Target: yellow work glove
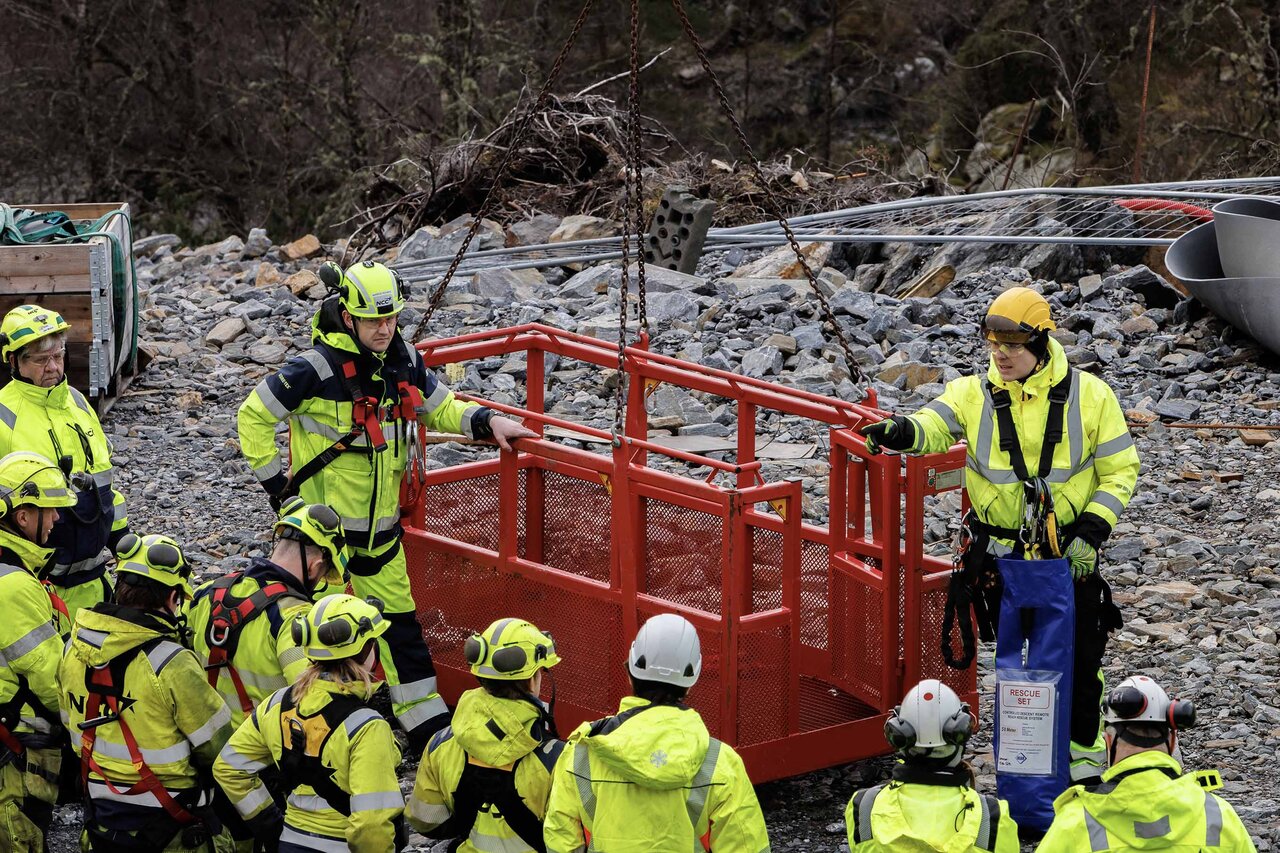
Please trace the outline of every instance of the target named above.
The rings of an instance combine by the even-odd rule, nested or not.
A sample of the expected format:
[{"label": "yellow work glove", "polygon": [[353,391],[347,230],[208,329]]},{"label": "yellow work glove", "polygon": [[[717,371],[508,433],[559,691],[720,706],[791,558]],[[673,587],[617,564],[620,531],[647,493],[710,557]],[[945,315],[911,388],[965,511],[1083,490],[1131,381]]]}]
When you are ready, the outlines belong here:
[{"label": "yellow work glove", "polygon": [[1077,537],[1070,542],[1063,556],[1069,560],[1072,575],[1073,579],[1079,581],[1094,573],[1097,568],[1097,550],[1082,538]]}]

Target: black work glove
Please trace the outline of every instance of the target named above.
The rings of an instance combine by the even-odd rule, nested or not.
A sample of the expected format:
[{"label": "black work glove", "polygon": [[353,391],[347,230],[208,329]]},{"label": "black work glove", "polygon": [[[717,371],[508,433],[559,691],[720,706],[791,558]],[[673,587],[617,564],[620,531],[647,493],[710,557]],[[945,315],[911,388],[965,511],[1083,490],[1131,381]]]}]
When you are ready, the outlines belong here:
[{"label": "black work glove", "polygon": [[283,815],[275,805],[271,805],[254,817],[244,822],[255,838],[255,850],[264,853],[277,853],[281,836],[284,826]]},{"label": "black work glove", "polygon": [[914,446],[916,438],[914,423],[906,416],[896,415],[885,420],[858,428],[858,433],[866,438],[867,451],[874,455],[880,453],[882,448],[898,451],[906,451]]}]

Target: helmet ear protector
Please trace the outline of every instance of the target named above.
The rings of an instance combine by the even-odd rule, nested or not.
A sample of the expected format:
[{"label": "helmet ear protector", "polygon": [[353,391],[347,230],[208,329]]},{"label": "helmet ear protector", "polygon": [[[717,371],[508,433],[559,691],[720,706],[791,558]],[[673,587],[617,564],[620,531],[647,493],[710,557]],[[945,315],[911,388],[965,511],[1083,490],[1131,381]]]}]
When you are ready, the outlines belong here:
[{"label": "helmet ear protector", "polygon": [[[1147,710],[1148,704],[1147,696],[1139,689],[1129,684],[1112,690],[1108,693],[1105,703],[1108,709],[1118,718],[1117,722],[1134,721]],[[1165,713],[1165,722],[1173,730],[1194,727],[1196,720],[1196,711],[1191,700],[1171,699]]]},{"label": "helmet ear protector", "polygon": [[[344,273],[339,265],[330,261],[323,264],[318,271],[318,277],[330,293],[345,297],[346,292],[343,285]],[[388,267],[396,286],[398,298],[402,301],[407,301],[411,294],[411,287],[407,280],[397,271]],[[367,268],[375,267],[375,261],[366,261],[361,265]]]},{"label": "helmet ear protector", "polygon": [[[501,673],[517,672],[530,664],[529,655],[523,646],[516,645],[493,649],[491,658],[489,642],[480,634],[476,633],[470,636],[464,644],[464,657],[469,665],[475,666],[488,659],[493,669]],[[540,643],[535,646],[532,663],[537,663],[547,659],[554,650],[554,642],[549,632],[541,631],[548,641],[545,645]]]},{"label": "helmet ear protector", "polygon": [[[942,722],[942,737],[945,744],[959,747],[964,745],[971,737],[976,728],[976,719],[967,704],[963,704],[956,712]],[[905,751],[915,746],[918,738],[918,733],[910,721],[901,716],[901,705],[897,705],[885,721],[884,732],[886,740],[895,751]]]},{"label": "helmet ear protector", "polygon": [[[374,627],[372,619],[366,616],[356,620],[349,617],[333,619],[319,626],[315,631],[315,639],[321,644],[327,646],[336,646],[347,645],[360,636],[372,632]],[[290,629],[291,637],[296,645],[303,646],[311,644],[311,630],[310,619],[298,618],[292,622]],[[382,613],[385,607],[384,602],[373,596],[367,596],[364,601]]]}]

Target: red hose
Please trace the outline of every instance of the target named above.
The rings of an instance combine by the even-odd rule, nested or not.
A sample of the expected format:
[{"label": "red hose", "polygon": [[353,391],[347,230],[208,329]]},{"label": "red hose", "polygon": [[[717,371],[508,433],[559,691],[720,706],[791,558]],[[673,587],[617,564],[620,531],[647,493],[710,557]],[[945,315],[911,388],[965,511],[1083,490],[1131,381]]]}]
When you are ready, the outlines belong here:
[{"label": "red hose", "polygon": [[1161,211],[1182,213],[1191,218],[1206,222],[1213,220],[1213,212],[1206,208],[1178,201],[1162,199],[1149,199],[1138,198],[1134,199],[1118,199],[1113,203],[1134,212]]}]

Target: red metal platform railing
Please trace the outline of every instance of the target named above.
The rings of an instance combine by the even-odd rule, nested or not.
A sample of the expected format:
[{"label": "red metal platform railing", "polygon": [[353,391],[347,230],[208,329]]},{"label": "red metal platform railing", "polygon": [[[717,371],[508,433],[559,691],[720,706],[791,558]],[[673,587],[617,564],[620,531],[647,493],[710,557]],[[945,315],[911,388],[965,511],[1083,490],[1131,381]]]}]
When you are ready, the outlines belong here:
[{"label": "red metal platform railing", "polygon": [[[646,618],[660,612],[679,612],[695,625],[702,641],[703,671],[689,698],[714,735],[738,748],[754,781],[769,780],[882,753],[884,713],[921,677],[940,677],[963,694],[974,693],[975,672],[947,670],[938,649],[949,560],[924,554],[925,518],[930,498],[960,485],[964,449],[921,458],[868,454],[854,428],[884,415],[873,406],[846,402],[656,354],[636,345],[623,354],[629,381],[625,433],[602,454],[541,439],[518,441],[518,451],[430,472],[419,503],[407,512],[405,544],[420,621],[435,657],[442,692],[450,702],[474,684],[461,654],[465,638],[501,616],[520,616],[553,633],[563,662],[554,670],[560,730],[615,712],[618,699],[628,693],[625,662],[630,640]],[[520,416],[534,430],[555,425],[594,439],[612,440],[610,433],[545,414],[546,356],[617,369],[618,348],[606,342],[533,324],[419,345],[429,366],[522,353],[526,356],[525,407],[491,406]],[[762,408],[801,416],[829,426],[829,528],[803,522],[799,481],[764,482],[756,455],[757,419]],[[662,447],[647,440],[646,387],[661,382],[722,397],[737,405],[737,450],[733,461],[719,461]],[[651,465],[651,453],[686,463],[674,474]],[[692,465],[707,469],[706,477],[689,474]]]}]

